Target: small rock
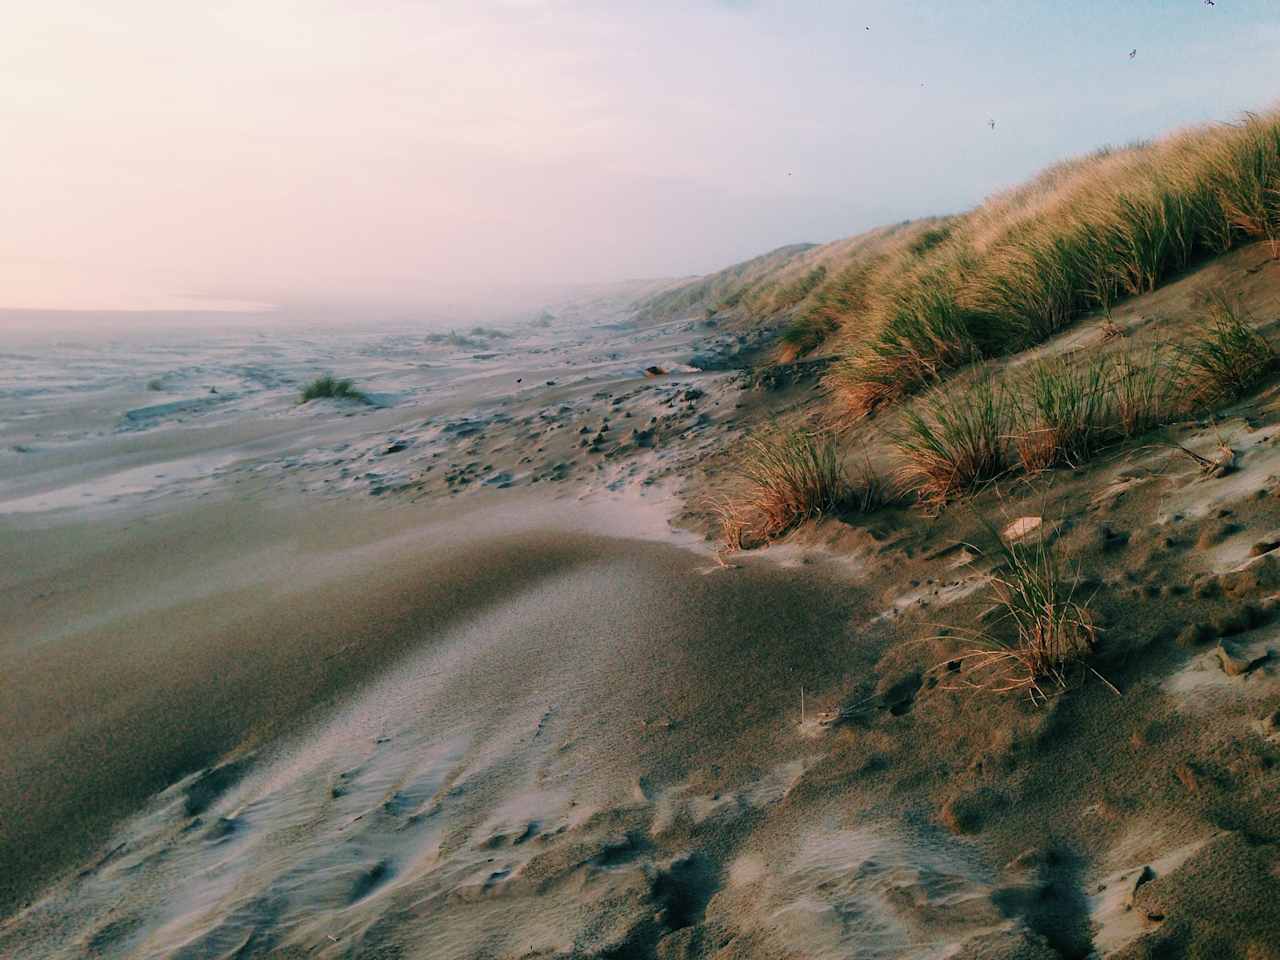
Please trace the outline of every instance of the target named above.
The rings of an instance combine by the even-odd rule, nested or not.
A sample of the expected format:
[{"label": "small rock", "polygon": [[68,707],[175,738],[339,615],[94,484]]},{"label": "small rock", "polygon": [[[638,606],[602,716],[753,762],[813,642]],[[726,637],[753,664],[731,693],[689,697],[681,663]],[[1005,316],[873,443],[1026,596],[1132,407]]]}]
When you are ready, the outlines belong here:
[{"label": "small rock", "polygon": [[1025,516],[1016,519],[1007,525],[1003,531],[1003,538],[1007,541],[1014,541],[1022,538],[1042,526],[1043,518],[1039,516]]},{"label": "small rock", "polygon": [[1133,899],[1139,889],[1145,884],[1155,879],[1155,873],[1148,864],[1142,868],[1135,879],[1129,897],[1129,904],[1132,906]]},{"label": "small rock", "polygon": [[1240,676],[1246,674],[1264,662],[1268,657],[1268,653],[1258,657],[1250,657],[1238,650],[1235,646],[1224,641],[1220,641],[1216,653],[1223,671],[1230,676]]}]

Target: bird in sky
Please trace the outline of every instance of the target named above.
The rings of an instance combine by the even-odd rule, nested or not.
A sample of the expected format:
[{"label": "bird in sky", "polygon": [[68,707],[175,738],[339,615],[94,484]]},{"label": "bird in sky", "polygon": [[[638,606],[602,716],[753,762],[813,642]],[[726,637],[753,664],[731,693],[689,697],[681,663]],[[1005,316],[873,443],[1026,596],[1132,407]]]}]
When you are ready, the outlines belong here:
[{"label": "bird in sky", "polygon": [[988,121],[990,129],[994,130],[996,126],[996,120],[992,119]]},{"label": "bird in sky", "polygon": [[1129,59],[1132,60],[1136,58],[1137,51],[1136,47],[1130,51],[1129,55]]}]

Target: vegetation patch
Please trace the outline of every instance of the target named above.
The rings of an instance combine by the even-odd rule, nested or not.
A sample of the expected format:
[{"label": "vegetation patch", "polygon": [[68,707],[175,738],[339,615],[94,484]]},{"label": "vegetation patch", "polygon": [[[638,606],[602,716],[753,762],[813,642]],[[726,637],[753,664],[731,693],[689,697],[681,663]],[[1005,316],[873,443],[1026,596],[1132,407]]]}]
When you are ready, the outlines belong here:
[{"label": "vegetation patch", "polygon": [[1050,689],[1066,687],[1073,672],[1096,647],[1097,633],[1087,599],[1080,596],[1079,577],[1065,577],[1056,561],[1048,538],[1042,535],[1015,544],[1005,540],[992,528],[998,546],[999,564],[991,582],[999,614],[989,631],[960,631],[974,646],[943,666],[957,676],[956,685],[1000,693],[1025,692],[1036,702],[1047,701]]},{"label": "vegetation patch", "polygon": [[994,198],[972,212],[915,235],[911,241],[890,252],[859,314],[842,318],[839,349],[848,359],[832,382],[855,412],[866,413],[930,385],[938,376],[969,362],[1018,350],[1042,341],[1090,311],[1108,313],[1120,298],[1149,292],[1199,259],[1225,253],[1238,243],[1264,239],[1280,257],[1280,113],[1246,116],[1239,124],[1193,129],[1156,142],[1103,152],[1053,167],[1027,185]]},{"label": "vegetation patch", "polygon": [[936,511],[958,497],[971,493],[1006,473],[1011,465],[1008,441],[1011,409],[1008,394],[1002,383],[989,376],[985,376],[966,388],[936,389],[904,412],[902,427],[890,437],[902,461],[896,477],[904,490],[915,494],[922,503]]},{"label": "vegetation patch", "polygon": [[793,320],[783,331],[775,355],[777,363],[792,363],[809,353],[821,345],[835,328],[831,323],[818,314],[808,313]]},{"label": "vegetation patch", "polygon": [[1276,363],[1276,352],[1237,307],[1221,296],[1214,296],[1209,305],[1209,324],[1200,337],[1185,346],[1181,352],[1182,358],[1177,374],[1180,395],[1188,410],[1196,410],[1232,402],[1245,394],[1273,369]]},{"label": "vegetation patch", "polygon": [[335,378],[332,374],[324,374],[307,383],[301,390],[301,402],[306,403],[313,400],[325,398],[354,400],[368,402],[365,394],[355,388],[352,380]]},{"label": "vegetation patch", "polygon": [[1016,397],[1015,408],[1018,428],[1013,440],[1021,463],[1026,472],[1033,473],[1059,466],[1079,466],[1088,460],[1112,438],[1111,385],[1109,381],[1112,365],[1103,358],[1082,364],[1073,364],[1066,360],[1044,361],[1034,366]]},{"label": "vegetation patch", "polygon": [[1170,380],[1168,363],[1163,352],[1157,347],[1142,352],[1125,351],[1113,360],[1110,380],[1112,425],[1121,438],[1128,439],[1148,432],[1169,419],[1173,406],[1169,391]]},{"label": "vegetation patch", "polygon": [[745,489],[739,496],[726,499],[713,505],[720,521],[723,541],[732,549],[740,549],[775,539],[804,521],[833,512],[852,502],[870,503],[872,495],[864,491],[858,496],[844,468],[837,443],[830,434],[805,431],[792,431],[769,436],[748,438],[736,467]]}]

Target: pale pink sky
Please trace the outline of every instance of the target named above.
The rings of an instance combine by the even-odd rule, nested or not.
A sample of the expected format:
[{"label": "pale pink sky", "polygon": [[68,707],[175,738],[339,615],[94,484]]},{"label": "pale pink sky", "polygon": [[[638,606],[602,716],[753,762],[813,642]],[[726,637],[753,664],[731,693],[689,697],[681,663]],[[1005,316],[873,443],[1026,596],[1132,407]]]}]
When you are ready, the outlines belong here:
[{"label": "pale pink sky", "polygon": [[641,2],[357,0],[222,0],[218,2],[9,0],[0,37],[0,182],[4,183],[0,253],[0,307],[160,307],[214,299],[290,303],[429,303],[520,287],[702,272],[791,241],[831,239],[888,220],[962,208],[1062,156],[1269,104],[1279,91],[1273,69],[1280,36],[1266,0],[1051,4],[1004,2]]}]

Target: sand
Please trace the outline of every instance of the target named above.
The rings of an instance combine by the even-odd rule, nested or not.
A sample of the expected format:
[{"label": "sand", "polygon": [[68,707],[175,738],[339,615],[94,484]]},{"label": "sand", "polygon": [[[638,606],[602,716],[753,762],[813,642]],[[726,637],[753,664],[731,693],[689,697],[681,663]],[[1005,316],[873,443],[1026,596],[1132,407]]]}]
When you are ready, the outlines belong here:
[{"label": "sand", "polygon": [[[726,355],[750,344],[692,321],[630,326],[597,303],[580,316],[486,340],[484,349],[399,334],[335,335],[322,345],[269,344],[278,365],[245,365],[246,342],[162,350],[165,368],[233,371],[221,387],[238,399],[132,415],[156,370],[114,374],[4,398],[0,546],[19,561],[0,570],[0,737],[7,774],[0,781],[0,955],[43,957],[845,957],[900,958],[1273,957],[1280,938],[1280,562],[1278,548],[1280,385],[1273,382],[1211,422],[1175,424],[1170,436],[1195,451],[1230,437],[1235,471],[1209,477],[1170,443],[1134,445],[1080,469],[993,488],[968,507],[931,518],[907,506],[810,523],[770,549],[719,557],[704,537],[705,497],[719,493],[736,436],[778,422],[804,422],[816,407],[813,375],[778,369],[753,377],[694,369],[713,338]],[[1084,582],[1103,638],[1089,667],[1046,704],[965,689],[949,667],[992,602],[985,517],[1045,534]],[[381,401],[296,406],[293,388],[318,357],[344,361]],[[1155,295],[1175,317],[1195,288],[1194,276]],[[1214,281],[1249,266],[1248,252],[1207,267]],[[849,434],[849,449],[880,455],[865,429]],[[1098,336],[1090,321],[1042,349]],[[1142,301],[1116,312],[1141,337]]]}]

